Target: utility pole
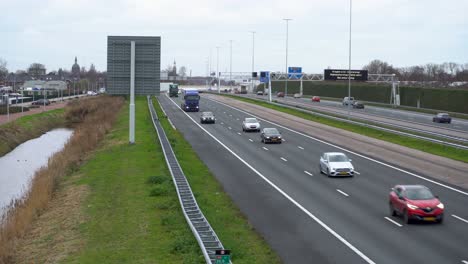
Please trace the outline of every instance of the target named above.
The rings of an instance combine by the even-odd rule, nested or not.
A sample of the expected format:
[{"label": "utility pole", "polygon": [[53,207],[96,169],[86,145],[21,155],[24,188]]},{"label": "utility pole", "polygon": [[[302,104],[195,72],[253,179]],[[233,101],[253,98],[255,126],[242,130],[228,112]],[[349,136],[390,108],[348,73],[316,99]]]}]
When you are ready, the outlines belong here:
[{"label": "utility pole", "polygon": [[352,16],[352,0],[350,0],[350,11],[349,30],[349,62],[348,81],[348,104],[347,102],[348,110],[348,119],[350,119],[350,111],[351,107],[350,100],[349,100],[351,96],[351,42]]},{"label": "utility pole", "polygon": [[221,47],[216,47],[217,51],[217,68],[216,66],[217,71],[216,75],[218,78],[218,93],[220,93],[220,80],[219,65],[219,48]]},{"label": "utility pole", "polygon": [[285,20],[286,22],[286,63],[285,68],[286,68],[285,72],[286,74],[285,91],[285,97],[287,96],[288,84],[288,51],[288,22],[293,19],[286,18],[282,20]]},{"label": "utility pole", "polygon": [[230,87],[232,91],[232,44],[233,40],[230,40]]},{"label": "utility pole", "polygon": [[255,47],[255,33],[256,33],[255,31],[251,31],[252,35],[252,66],[251,81],[252,93],[254,89],[253,77],[254,67],[254,63]]}]

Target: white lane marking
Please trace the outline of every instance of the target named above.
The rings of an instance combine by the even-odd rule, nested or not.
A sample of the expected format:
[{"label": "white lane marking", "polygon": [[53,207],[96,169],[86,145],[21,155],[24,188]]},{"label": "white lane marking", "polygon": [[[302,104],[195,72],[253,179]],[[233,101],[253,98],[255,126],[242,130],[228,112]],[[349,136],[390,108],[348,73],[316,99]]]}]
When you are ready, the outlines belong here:
[{"label": "white lane marking", "polygon": [[230,117],[232,117],[232,114],[229,114]]},{"label": "white lane marking", "polygon": [[385,219],[398,226],[398,227],[402,227],[402,225],[388,217],[384,217]]},{"label": "white lane marking", "polygon": [[251,165],[247,162],[208,131],[199,124],[189,115],[180,108],[173,100],[169,98],[172,102],[174,104],[194,123],[217,142],[238,159],[254,172],[266,182],[297,207],[331,234],[341,242],[344,244],[365,261],[370,264],[377,264],[368,257],[357,248],[340,235],[330,227],[304,207],[271,181],[258,171]]},{"label": "white lane marking", "polygon": [[237,118],[238,121],[241,119]]},{"label": "white lane marking", "polygon": [[280,157],[280,159],[286,162],[287,162],[287,159],[286,159],[282,157]]},{"label": "white lane marking", "polygon": [[464,260],[460,261],[465,264],[468,264],[468,261]]},{"label": "white lane marking", "polygon": [[298,146],[299,149],[304,150],[304,148],[300,146]]},{"label": "white lane marking", "polygon": [[269,149],[265,147],[261,147],[265,150],[268,151]]},{"label": "white lane marking", "polygon": [[236,133],[239,135],[241,135],[241,133],[239,132]]},{"label": "white lane marking", "polygon": [[339,189],[336,189],[337,191],[347,197],[349,197],[349,195],[348,194],[344,192]]},{"label": "white lane marking", "polygon": [[313,176],[313,174],[307,171],[304,171],[304,173],[310,176]]},{"label": "white lane marking", "polygon": [[226,112],[222,112],[225,114],[226,114]]},{"label": "white lane marking", "polygon": [[357,174],[360,175],[361,173],[357,171],[353,171]]},{"label": "white lane marking", "polygon": [[251,142],[253,142],[253,140],[251,139],[248,140]]},{"label": "white lane marking", "polygon": [[452,214],[452,218],[453,217],[457,219],[466,223],[468,223],[468,220],[462,218],[458,216]]},{"label": "white lane marking", "polygon": [[221,125],[224,125],[223,121],[222,123],[221,121]]},{"label": "white lane marking", "polygon": [[230,127],[228,127],[228,129],[233,129]]},{"label": "white lane marking", "polygon": [[246,114],[251,115],[251,116],[282,128],[297,134],[316,141],[336,148],[347,152],[357,156],[368,160],[384,166],[390,168],[394,169],[412,176],[440,186],[453,191],[457,192],[466,196],[468,196],[468,192],[463,191],[449,186],[444,184],[424,177],[397,167],[388,164],[374,159],[352,151],[342,147],[335,145],[302,133],[281,125],[267,120],[256,116],[252,114],[242,110],[236,108],[215,100],[206,98],[209,100],[211,100],[225,106]]}]

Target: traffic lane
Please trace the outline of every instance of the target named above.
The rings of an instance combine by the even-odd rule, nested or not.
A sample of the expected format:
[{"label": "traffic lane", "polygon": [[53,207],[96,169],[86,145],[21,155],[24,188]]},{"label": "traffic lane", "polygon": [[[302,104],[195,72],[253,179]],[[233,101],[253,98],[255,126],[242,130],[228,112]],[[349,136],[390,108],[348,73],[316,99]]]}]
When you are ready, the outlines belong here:
[{"label": "traffic lane", "polygon": [[[400,110],[396,109],[391,109],[383,108],[372,106],[365,105],[365,109],[355,109],[351,107],[350,110],[354,113],[363,113],[380,116],[393,119],[401,120],[414,123],[429,124],[436,127],[443,128],[449,128],[456,129],[464,131],[468,131],[468,122],[462,119],[452,118],[452,124],[436,123],[432,122],[433,115],[426,114]],[[347,111],[347,106],[343,106],[341,102],[325,101],[318,103],[310,102],[312,101],[304,98],[300,99],[288,98],[286,99],[282,98],[278,100],[284,100],[292,103],[300,101],[300,102],[315,106],[323,106]]]},{"label": "traffic lane", "polygon": [[[352,113],[363,114],[367,114],[369,119],[373,116],[389,119],[385,122],[390,122],[391,120],[402,121],[406,122],[406,126],[411,126],[411,124],[429,125],[432,127],[440,129],[449,129],[458,131],[464,133],[468,131],[468,122],[461,119],[452,119],[452,124],[440,123],[436,123],[432,122],[432,118],[434,115],[421,114],[413,112],[375,107],[371,106],[367,106],[363,109],[358,109],[350,108]],[[328,109],[338,111],[339,114],[347,114],[347,107],[342,105],[340,102],[324,101],[319,103],[303,98],[282,98],[274,97],[275,100],[291,103],[304,103],[310,107],[319,108],[323,111]],[[246,97],[255,98],[257,99],[268,100],[268,96],[244,95]]]},{"label": "traffic lane", "polygon": [[[369,219],[374,218],[376,219],[380,216],[379,222],[387,221],[381,216],[388,212],[388,206],[379,206],[374,202],[374,199],[369,199],[369,196],[362,200],[366,203],[364,207],[364,211],[362,207],[357,208],[353,208],[354,203],[345,207],[350,210],[343,214],[351,216],[356,212],[365,212],[358,215],[363,217],[363,219],[359,219],[356,223],[364,223],[369,222]],[[421,241],[416,241],[413,247],[414,250],[419,252],[423,255],[428,256],[434,249],[438,249],[442,248],[441,245],[425,245],[426,238],[422,236]],[[328,192],[320,193],[319,198],[328,197],[324,200],[318,204],[328,204],[326,202],[337,198],[333,195],[337,192],[332,192],[331,193],[329,189]],[[380,211],[377,217],[373,216],[368,216],[366,213],[365,208],[369,208],[372,206],[372,202]],[[313,189],[314,186],[308,186],[304,190],[298,193],[308,193],[308,192],[317,193],[323,190],[328,189],[324,186],[319,186],[318,190]],[[442,254],[439,259],[433,258],[435,260],[440,261],[447,260],[447,258],[454,255],[454,253],[451,253],[447,255]],[[307,182],[301,182],[296,184],[292,191],[298,192],[298,186],[307,186]],[[298,171],[293,173],[289,173],[289,178],[287,179],[291,182],[297,177],[291,177],[291,175],[301,175],[301,172]],[[340,213],[335,213],[326,221],[329,222],[334,219],[340,218]],[[227,136],[229,137],[221,140],[226,143],[230,139],[235,139],[239,137],[235,136]],[[327,208],[323,208],[318,210],[314,207],[314,211],[327,211]],[[415,257],[410,254],[403,259],[411,259]],[[374,239],[370,238],[366,238],[361,240],[367,241],[371,241],[375,240],[375,236]],[[228,131],[225,128],[222,133],[228,132],[229,133],[235,133],[232,130]],[[366,227],[362,227],[360,228],[350,228],[353,230],[361,230]],[[232,144],[235,146],[238,146],[242,144],[239,142],[237,142]],[[259,162],[258,158],[256,163],[259,167],[263,162]],[[243,146],[239,149],[247,149],[248,146]],[[388,245],[383,248],[387,248],[389,246],[395,247],[397,245]],[[278,172],[282,168],[277,168],[273,170]],[[288,173],[281,172],[280,175],[288,175]],[[442,234],[437,236],[442,238],[445,232],[442,233]],[[378,255],[381,256],[385,254],[381,251]],[[353,238],[359,235],[354,233]],[[315,197],[313,201],[317,201],[317,197]],[[373,246],[371,245],[367,245],[366,248]],[[448,252],[451,250],[449,249],[443,251]],[[339,207],[334,205],[333,205],[332,208]],[[383,229],[379,226],[377,226],[378,229]],[[405,237],[404,239],[408,239],[411,237]],[[338,227],[341,223],[337,223]],[[296,199],[301,200],[301,199],[296,197]],[[400,256],[403,253],[399,252]],[[223,111],[227,113],[230,111]],[[277,178],[276,181],[281,179]],[[226,119],[225,122],[229,122]],[[230,125],[234,126],[234,124],[230,124]],[[292,167],[298,167],[293,165]],[[332,211],[329,208],[328,211]],[[348,223],[348,227],[351,225]],[[235,118],[234,116],[230,118]],[[274,163],[273,161],[269,163]],[[229,123],[225,124],[229,125]],[[259,154],[263,156],[265,155]]]},{"label": "traffic lane", "polygon": [[[354,181],[356,184],[348,185],[349,181],[342,185],[338,184],[346,182],[339,180],[333,180],[332,183],[338,183],[336,190],[344,190],[352,195],[356,194],[361,201],[368,202],[364,210],[372,208],[376,210],[384,210],[385,216],[388,216],[388,197],[389,189],[396,184],[406,183],[407,184],[421,184],[421,180],[404,174],[399,176],[394,174],[403,174],[397,171],[397,173],[386,167],[380,168],[374,164],[374,168],[367,168],[370,166],[362,166],[363,169],[360,174],[354,177],[363,180],[358,183],[358,180]],[[452,221],[451,214],[452,212],[465,213],[464,206],[465,200],[455,197],[455,202],[451,202],[446,197],[442,195],[442,199],[445,204],[451,204],[447,210],[447,218],[451,219],[446,221]],[[285,155],[282,153],[276,157],[283,156],[288,159],[288,164],[291,160],[295,161],[301,159],[301,156],[291,159],[289,154]],[[455,236],[461,232],[458,231],[451,232],[451,228],[447,233]],[[387,182],[382,184],[379,180],[379,175],[384,175],[383,179]],[[437,188],[442,188],[437,185],[435,186],[429,186],[437,194]],[[461,228],[462,226],[466,229],[463,222],[457,222],[458,220],[454,222]],[[269,147],[269,150],[273,153],[276,148]],[[305,160],[304,163],[309,164],[311,160]],[[381,169],[389,171],[385,174]],[[332,149],[324,151],[337,151]],[[397,221],[401,222],[401,219],[394,219]],[[293,165],[293,167],[301,167],[299,166]],[[381,201],[376,204],[375,201]],[[404,178],[401,180],[397,178]],[[283,145],[289,145],[288,143]],[[360,158],[358,155],[356,158]],[[312,172],[314,170],[308,170]],[[444,188],[442,191],[446,191]]]},{"label": "traffic lane", "polygon": [[[386,186],[387,190],[397,184],[408,183],[425,185],[433,189],[436,194],[443,195],[444,199],[451,201],[452,208],[454,207],[459,209],[458,211],[464,212],[467,210],[462,210],[466,202],[467,196],[448,189],[440,184],[463,191],[467,194],[467,191],[443,182],[438,181],[432,182],[431,181],[435,180],[425,175],[419,175],[425,179],[418,178],[413,175],[409,175],[412,171],[405,172],[400,170],[399,171],[397,166],[392,166],[391,162],[379,160],[378,157],[373,159],[377,161],[372,161],[360,155],[356,152],[345,151],[353,160],[357,170],[359,171],[361,167],[365,168],[369,168],[370,175],[374,175],[372,184],[379,183],[379,186]],[[304,145],[311,144],[317,144],[318,141],[304,136],[297,137],[298,134],[283,128],[278,127],[284,134],[283,135],[286,141],[291,144],[300,144]],[[247,114],[227,106],[222,112],[234,119],[237,115],[250,116],[255,116],[252,114]],[[335,151],[342,152],[342,150],[333,145],[326,145],[330,147],[324,152]],[[308,156],[311,157],[316,157],[317,163],[322,152],[316,152]],[[268,127],[269,126],[277,127],[277,125],[271,123],[265,120],[265,121],[259,120],[264,123],[267,122]],[[388,167],[378,163],[379,162],[383,162],[390,165]],[[211,101],[222,106],[226,106],[215,101]],[[300,131],[298,132],[306,133],[306,131]],[[300,139],[295,142],[294,139]]]},{"label": "traffic lane", "polygon": [[[168,116],[201,158],[221,184],[226,192],[247,218],[252,225],[280,256],[285,263],[300,263],[308,259],[313,259],[319,263],[345,263],[349,261],[353,263],[364,263],[361,258],[357,257],[354,253],[314,222],[288,200],[281,195],[252,171],[192,123],[188,121],[186,116],[173,104],[161,96],[160,101]],[[219,123],[212,125],[207,125],[203,127],[217,127]]]}]

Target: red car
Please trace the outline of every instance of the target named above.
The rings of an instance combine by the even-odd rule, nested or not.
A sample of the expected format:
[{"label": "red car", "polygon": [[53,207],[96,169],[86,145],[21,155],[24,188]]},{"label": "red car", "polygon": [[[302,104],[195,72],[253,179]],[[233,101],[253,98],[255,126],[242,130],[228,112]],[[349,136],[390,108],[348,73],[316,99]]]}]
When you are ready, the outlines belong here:
[{"label": "red car", "polygon": [[320,102],[320,97],[318,96],[313,96],[311,100],[313,101],[311,102]]},{"label": "red car", "polygon": [[276,96],[279,97],[285,97],[285,96],[284,92],[278,92]]},{"label": "red car", "polygon": [[403,216],[404,222],[409,224],[412,220],[427,221],[431,221],[441,223],[443,222],[444,206],[437,197],[433,195],[429,188],[421,185],[396,185],[391,191],[389,197],[389,204],[390,214],[393,216],[399,215]]}]

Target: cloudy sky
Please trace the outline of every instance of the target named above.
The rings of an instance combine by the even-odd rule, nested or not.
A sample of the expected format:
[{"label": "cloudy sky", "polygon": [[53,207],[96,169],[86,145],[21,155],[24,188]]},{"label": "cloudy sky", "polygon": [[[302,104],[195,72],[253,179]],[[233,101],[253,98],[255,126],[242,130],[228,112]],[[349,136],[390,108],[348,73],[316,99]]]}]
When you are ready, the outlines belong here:
[{"label": "cloudy sky", "polygon": [[[219,46],[219,71],[229,71],[229,40],[232,40],[232,72],[246,72],[251,70],[252,56],[252,35],[249,31],[255,31],[255,70],[285,70],[285,58],[286,23],[282,18],[293,18],[289,23],[289,66],[302,66],[305,73],[321,73],[325,67],[348,68],[349,0],[271,0],[267,1],[225,0],[64,0],[0,0],[0,30],[1,34],[0,57],[6,60],[10,71],[27,68],[33,61],[45,64],[49,72],[61,68],[71,69],[75,55],[80,65],[88,68],[91,63],[95,64],[98,70],[106,70],[106,47],[108,35],[162,36],[162,69],[176,60],[179,67],[183,65],[192,70],[192,75],[206,75],[210,52],[212,69],[216,70],[216,47]],[[407,66],[451,61],[461,63],[468,63],[468,0],[353,0],[352,51],[352,68],[360,68],[372,59],[380,59],[397,66]]]}]

